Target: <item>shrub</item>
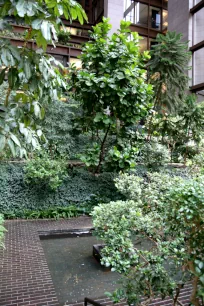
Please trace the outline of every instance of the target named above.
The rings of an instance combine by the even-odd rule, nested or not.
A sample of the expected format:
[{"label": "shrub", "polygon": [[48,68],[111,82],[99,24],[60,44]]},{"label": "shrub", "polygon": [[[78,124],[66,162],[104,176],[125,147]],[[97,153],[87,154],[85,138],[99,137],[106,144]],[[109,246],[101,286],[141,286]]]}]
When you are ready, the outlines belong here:
[{"label": "shrub", "polygon": [[[111,266],[113,270],[124,275],[123,287],[111,295],[116,302],[122,297],[127,299],[129,304],[136,304],[141,302],[142,295],[146,297],[145,304],[149,304],[154,298],[159,297],[163,298],[168,295],[172,296],[176,305],[181,287],[187,280],[192,279],[193,283],[193,288],[190,301],[197,306],[204,296],[204,264],[203,260],[204,248],[204,177],[186,179],[166,174],[148,173],[146,180],[131,175],[123,174],[121,178],[116,180],[116,184],[121,192],[132,199],[130,200],[113,202],[102,204],[95,208],[92,214],[96,235],[107,244],[102,251],[102,263],[107,266]],[[178,296],[173,296],[173,291],[177,287]]]},{"label": "shrub", "polygon": [[25,167],[25,181],[29,184],[35,184],[43,186],[47,186],[54,190],[55,190],[60,186],[67,175],[67,162],[63,159],[51,159],[49,155],[46,153],[42,153],[42,155],[32,160],[28,161],[28,162]]},{"label": "shrub", "polygon": [[143,143],[145,144],[141,147],[140,152],[139,161],[149,168],[156,168],[161,167],[168,163],[170,160],[170,155],[168,149],[166,148],[167,147],[156,142],[151,142],[149,143]]}]

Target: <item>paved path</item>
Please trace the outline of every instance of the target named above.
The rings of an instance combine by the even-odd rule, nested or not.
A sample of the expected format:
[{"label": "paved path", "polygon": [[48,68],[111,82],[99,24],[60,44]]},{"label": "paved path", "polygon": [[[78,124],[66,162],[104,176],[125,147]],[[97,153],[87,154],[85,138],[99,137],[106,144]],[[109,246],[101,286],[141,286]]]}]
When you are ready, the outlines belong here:
[{"label": "paved path", "polygon": [[[6,234],[5,241],[6,249],[0,251],[0,306],[63,306],[58,303],[57,297],[43,250],[40,240],[39,235],[40,234],[51,231],[58,232],[71,229],[85,229],[93,227],[92,226],[90,217],[80,217],[67,220],[60,220],[56,221],[52,220],[42,220],[32,221],[18,220],[6,221],[6,227],[8,231]],[[186,286],[182,293],[182,297],[181,299],[184,306],[189,304],[190,287]],[[169,299],[164,300],[166,301],[155,300],[154,305],[172,305],[172,301]],[[109,299],[99,300],[104,305],[111,305],[113,304]],[[84,304],[74,304],[80,306]],[[125,304],[121,302],[121,306]]]}]

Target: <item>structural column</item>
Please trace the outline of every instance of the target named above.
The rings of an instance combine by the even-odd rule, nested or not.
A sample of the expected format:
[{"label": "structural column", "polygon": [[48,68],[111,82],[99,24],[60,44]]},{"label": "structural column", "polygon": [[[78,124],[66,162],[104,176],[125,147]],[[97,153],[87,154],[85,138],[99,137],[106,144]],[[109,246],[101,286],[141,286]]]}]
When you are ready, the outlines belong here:
[{"label": "structural column", "polygon": [[110,23],[112,24],[112,28],[110,32],[110,34],[111,34],[117,31],[117,30],[120,26],[120,21],[123,20],[124,8],[124,1],[126,0],[104,0],[104,16],[110,18]]}]

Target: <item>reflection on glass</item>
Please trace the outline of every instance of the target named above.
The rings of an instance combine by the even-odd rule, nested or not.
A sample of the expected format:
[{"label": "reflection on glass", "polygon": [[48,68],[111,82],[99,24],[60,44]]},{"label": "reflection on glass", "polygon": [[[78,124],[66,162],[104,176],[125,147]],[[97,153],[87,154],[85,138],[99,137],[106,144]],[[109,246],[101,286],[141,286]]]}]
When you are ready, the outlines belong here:
[{"label": "reflection on glass", "polygon": [[204,40],[204,8],[202,8],[202,9],[198,11],[198,12],[194,14],[194,44],[196,44]]},{"label": "reflection on glass", "polygon": [[134,22],[138,25],[144,26],[148,26],[148,6],[144,4],[140,3],[135,3],[135,12],[136,22]]},{"label": "reflection on glass", "polygon": [[129,21],[134,24],[147,27],[148,25],[148,6],[144,4],[136,2],[132,2],[128,0],[126,2],[126,9],[124,15],[126,21]]},{"label": "reflection on glass", "polygon": [[162,12],[163,20],[162,30],[166,30],[168,26],[168,11],[167,10],[163,10]]},{"label": "reflection on glass", "polygon": [[194,53],[194,65],[193,69],[194,77],[194,84],[192,85],[196,85],[202,83],[203,83],[204,79],[204,69],[202,69],[200,68],[204,66],[204,51],[202,47],[201,49],[195,52]]},{"label": "reflection on glass", "polygon": [[145,37],[141,37],[143,38],[139,40],[139,48],[140,52],[146,51],[148,49],[147,46],[147,38]]},{"label": "reflection on glass", "polygon": [[151,28],[159,31],[161,30],[161,10],[158,8],[150,6],[150,24]]},{"label": "reflection on glass", "polygon": [[79,69],[83,66],[82,65],[81,60],[77,58],[70,58],[69,63],[71,64],[69,65],[74,64],[78,70]]}]

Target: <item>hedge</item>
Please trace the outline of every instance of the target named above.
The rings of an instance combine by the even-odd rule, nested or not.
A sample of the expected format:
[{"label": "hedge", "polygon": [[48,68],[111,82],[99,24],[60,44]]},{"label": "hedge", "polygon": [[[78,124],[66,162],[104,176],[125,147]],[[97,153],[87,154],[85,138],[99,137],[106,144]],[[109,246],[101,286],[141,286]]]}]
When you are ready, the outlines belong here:
[{"label": "hedge", "polygon": [[97,177],[94,176],[84,169],[75,169],[69,171],[69,176],[59,188],[58,188],[56,192],[41,186],[29,185],[24,182],[24,169],[23,171],[24,164],[20,163],[15,164],[9,163],[0,163],[0,212],[2,213],[12,211],[18,211],[24,209],[30,209],[35,210],[58,206],[62,207],[75,204],[79,205],[90,200],[94,194],[100,201],[107,202],[114,200],[121,199],[121,197],[114,185],[113,178],[115,177],[110,173],[104,173]]}]

